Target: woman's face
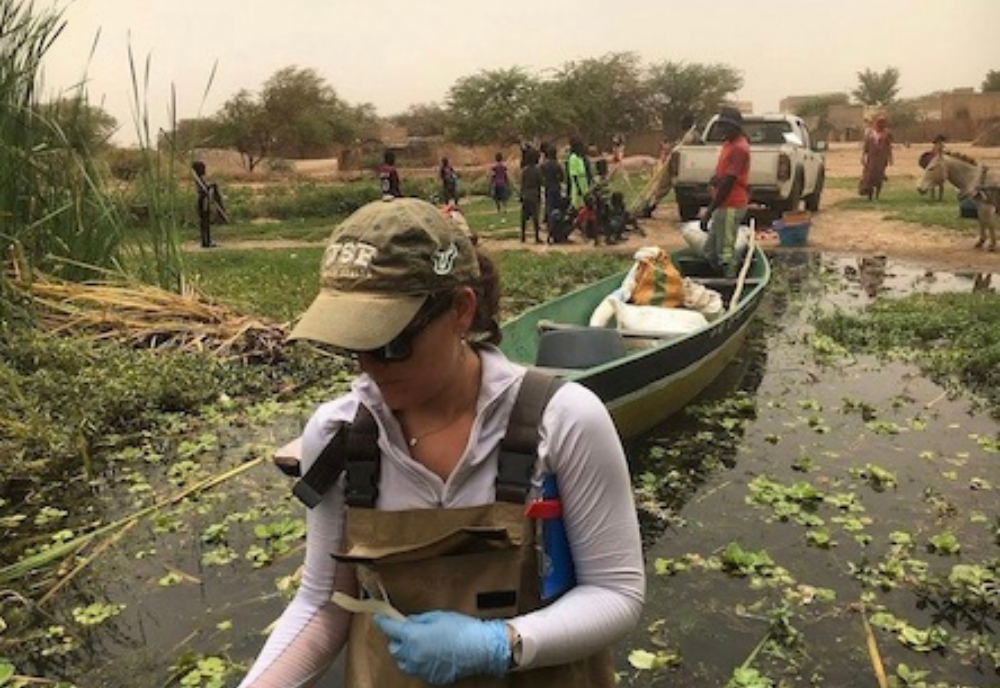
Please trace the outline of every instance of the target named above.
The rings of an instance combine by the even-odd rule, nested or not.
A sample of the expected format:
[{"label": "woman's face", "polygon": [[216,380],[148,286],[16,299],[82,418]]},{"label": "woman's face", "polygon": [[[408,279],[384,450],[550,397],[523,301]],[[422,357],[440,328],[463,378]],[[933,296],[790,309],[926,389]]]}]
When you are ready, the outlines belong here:
[{"label": "woman's face", "polygon": [[439,395],[449,393],[465,369],[462,364],[472,352],[463,339],[471,324],[475,309],[476,298],[472,289],[462,288],[456,294],[452,305],[413,334],[410,340],[411,354],[403,361],[384,360],[364,351],[357,356],[362,371],[369,375],[379,388],[387,405],[394,411],[403,411],[426,404]]}]

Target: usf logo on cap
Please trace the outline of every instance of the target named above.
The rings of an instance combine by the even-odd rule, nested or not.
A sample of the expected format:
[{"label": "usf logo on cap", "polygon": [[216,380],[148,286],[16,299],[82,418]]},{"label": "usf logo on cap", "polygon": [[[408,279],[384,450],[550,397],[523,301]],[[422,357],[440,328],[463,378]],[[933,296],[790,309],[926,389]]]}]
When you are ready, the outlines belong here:
[{"label": "usf logo on cap", "polygon": [[334,243],[329,246],[324,259],[323,271],[332,277],[364,278],[370,275],[372,262],[378,251],[377,247],[363,242],[349,241],[341,243]]},{"label": "usf logo on cap", "polygon": [[432,257],[434,273],[438,275],[446,275],[452,272],[458,253],[458,249],[454,242],[446,249],[436,251]]}]

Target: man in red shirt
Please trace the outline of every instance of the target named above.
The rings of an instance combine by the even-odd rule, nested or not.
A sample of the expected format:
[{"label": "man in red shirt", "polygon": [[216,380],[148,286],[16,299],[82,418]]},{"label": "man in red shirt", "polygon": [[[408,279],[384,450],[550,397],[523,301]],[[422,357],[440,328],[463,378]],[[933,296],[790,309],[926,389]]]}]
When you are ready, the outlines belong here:
[{"label": "man in red shirt", "polygon": [[746,214],[749,198],[749,187],[750,153],[748,141],[742,131],[742,115],[737,109],[727,107],[721,109],[717,122],[719,126],[724,127],[725,141],[720,152],[715,173],[712,179],[712,200],[702,216],[701,227],[709,233],[706,249],[709,261],[713,267],[729,277],[734,277],[736,273],[735,256],[735,244],[739,226]]}]

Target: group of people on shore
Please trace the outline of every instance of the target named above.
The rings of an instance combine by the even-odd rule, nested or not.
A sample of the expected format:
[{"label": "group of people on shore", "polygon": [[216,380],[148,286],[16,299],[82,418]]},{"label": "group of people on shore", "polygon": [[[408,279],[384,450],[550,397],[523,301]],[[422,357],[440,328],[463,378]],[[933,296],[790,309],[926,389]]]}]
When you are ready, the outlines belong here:
[{"label": "group of people on shore", "polygon": [[[529,224],[534,233],[534,243],[563,243],[569,241],[572,233],[577,230],[595,245],[616,243],[624,240],[627,231],[642,233],[637,221],[626,208],[623,193],[611,190],[608,160],[603,156],[589,156],[581,138],[571,138],[564,160],[560,160],[555,145],[546,142],[537,147],[531,144],[522,145],[519,169],[520,238],[522,242],[528,241]],[[502,152],[497,152],[488,171],[489,194],[498,213],[504,214],[514,193],[515,181]],[[438,171],[442,199],[446,205],[458,205],[457,175],[449,159],[443,156]]]}]

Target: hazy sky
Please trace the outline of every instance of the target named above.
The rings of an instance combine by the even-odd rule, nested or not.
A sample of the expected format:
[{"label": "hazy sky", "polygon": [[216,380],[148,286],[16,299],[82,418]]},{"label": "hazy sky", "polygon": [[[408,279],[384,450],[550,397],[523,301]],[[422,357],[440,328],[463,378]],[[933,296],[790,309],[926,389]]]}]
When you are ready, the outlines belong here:
[{"label": "hazy sky", "polygon": [[[465,0],[76,0],[58,3],[68,24],[45,60],[45,90],[51,96],[87,77],[91,101],[106,108],[122,125],[119,142],[135,140],[128,55],[129,45],[142,70],[148,57],[151,68],[147,101],[154,126],[165,125],[171,86],[176,89],[178,117],[210,116],[241,87],[255,92],[278,69],[291,65],[315,69],[348,103],[372,102],[381,116],[395,114],[416,103],[443,102],[449,87],[459,78],[482,70],[519,66],[539,76],[570,61],[621,51],[635,51],[646,65],[666,61],[721,63],[741,70],[745,82],[738,99],[751,101],[756,112],[776,110],[782,96],[855,89],[859,70],[898,67],[902,98],[955,87],[979,87],[989,69],[1000,69],[1000,0],[718,0],[706,2],[663,0],[504,0],[495,3]],[[207,97],[203,96],[215,63],[217,71]],[[93,57],[87,61],[99,30],[101,34]]]}]

